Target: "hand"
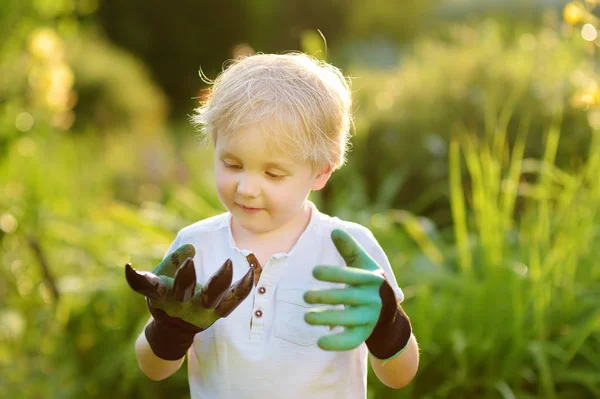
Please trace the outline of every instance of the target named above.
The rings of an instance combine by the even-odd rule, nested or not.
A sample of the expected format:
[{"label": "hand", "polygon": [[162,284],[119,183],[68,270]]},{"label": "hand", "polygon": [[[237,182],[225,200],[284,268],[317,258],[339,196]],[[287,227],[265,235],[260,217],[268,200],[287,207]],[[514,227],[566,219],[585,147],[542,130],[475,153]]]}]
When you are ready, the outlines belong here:
[{"label": "hand", "polygon": [[155,319],[146,328],[145,333],[150,345],[157,356],[167,360],[177,360],[183,356],[191,344],[195,334],[208,328],[221,317],[226,317],[248,296],[252,289],[254,276],[253,269],[249,270],[243,278],[230,287],[233,273],[231,261],[229,259],[223,264],[204,286],[196,285],[196,274],[192,258],[195,254],[195,247],[186,243],[164,259],[152,272],[138,272],[127,263],[125,270],[127,280],[132,289],[141,294],[146,296],[149,310]]},{"label": "hand", "polygon": [[346,288],[307,291],[304,296],[305,302],[313,304],[345,305],[344,310],[333,310],[315,309],[304,314],[306,322],[313,325],[336,326],[343,326],[345,331],[340,333],[321,337],[318,342],[319,347],[326,350],[351,350],[366,341],[367,346],[373,355],[380,359],[387,359],[397,356],[406,346],[411,334],[411,328],[409,320],[396,300],[393,290],[385,278],[382,270],[376,262],[348,233],[340,229],[335,229],[331,235],[334,244],[346,263],[348,267],[330,266],[316,266],[313,270],[314,277],[322,281],[347,284]]}]

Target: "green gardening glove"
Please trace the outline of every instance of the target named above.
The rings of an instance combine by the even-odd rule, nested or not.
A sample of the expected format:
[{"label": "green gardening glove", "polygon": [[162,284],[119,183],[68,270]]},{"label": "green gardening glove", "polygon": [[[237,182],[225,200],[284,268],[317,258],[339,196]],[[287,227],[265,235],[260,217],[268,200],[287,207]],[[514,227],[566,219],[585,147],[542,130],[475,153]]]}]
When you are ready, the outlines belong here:
[{"label": "green gardening glove", "polygon": [[309,311],[305,314],[306,322],[313,325],[334,326],[344,326],[344,332],[321,337],[318,342],[319,347],[326,350],[351,350],[365,342],[371,354],[377,358],[390,360],[400,354],[408,344],[412,331],[410,321],[400,306],[390,285],[385,278],[383,271],[375,261],[348,233],[340,229],[334,229],[331,235],[334,244],[346,263],[347,267],[317,265],[313,270],[314,277],[321,281],[347,284],[345,288],[336,289],[310,290],[305,293],[304,300],[308,303],[314,304],[345,305],[343,310],[333,310],[317,309]]},{"label": "green gardening glove", "polygon": [[148,308],[154,319],[145,329],[145,334],[152,350],[159,357],[166,360],[177,360],[184,356],[193,341],[194,335],[206,329],[219,319],[227,316],[249,295],[253,286],[254,272],[252,268],[235,284],[231,286],[233,273],[232,264],[229,259],[220,267],[204,286],[197,285],[193,259],[196,249],[190,244],[184,244],[167,257],[151,272],[141,272],[134,270],[129,263],[125,267],[126,279],[133,290],[146,296]]}]

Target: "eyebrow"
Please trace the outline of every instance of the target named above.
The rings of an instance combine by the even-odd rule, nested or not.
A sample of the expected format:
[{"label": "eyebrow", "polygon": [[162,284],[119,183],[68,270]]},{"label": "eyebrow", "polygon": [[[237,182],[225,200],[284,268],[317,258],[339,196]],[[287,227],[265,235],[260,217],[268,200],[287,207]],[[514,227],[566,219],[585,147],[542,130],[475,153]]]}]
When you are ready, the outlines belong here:
[{"label": "eyebrow", "polygon": [[291,173],[289,169],[284,165],[276,163],[270,162],[269,162],[265,164],[266,169],[272,168],[277,169],[289,174],[290,173]]},{"label": "eyebrow", "polygon": [[[268,162],[264,164],[265,169],[272,168],[278,169],[289,174],[291,169],[284,164],[273,162]],[[237,161],[241,161],[241,159],[237,156],[229,151],[223,150],[222,152],[221,150],[220,158],[231,158]]]}]

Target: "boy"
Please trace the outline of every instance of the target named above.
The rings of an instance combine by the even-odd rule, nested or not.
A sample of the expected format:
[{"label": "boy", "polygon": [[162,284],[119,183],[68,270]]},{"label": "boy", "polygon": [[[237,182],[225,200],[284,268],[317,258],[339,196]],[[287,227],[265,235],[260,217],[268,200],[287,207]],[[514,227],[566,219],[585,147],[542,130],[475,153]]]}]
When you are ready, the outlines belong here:
[{"label": "boy", "polygon": [[139,366],[153,381],[167,378],[181,366],[187,351],[191,398],[366,398],[367,352],[377,377],[389,387],[400,388],[412,381],[418,367],[418,349],[409,321],[399,304],[403,298],[387,258],[371,232],[365,227],[322,214],[308,198],[311,191],[323,189],[333,171],[343,166],[349,136],[351,99],[348,83],[337,68],[300,53],[281,55],[261,54],[239,59],[216,79],[211,92],[192,118],[215,148],[215,181],[219,197],[228,212],[185,227],[178,234],[155,274],[135,272],[128,264],[127,277],[132,287],[146,296],[153,317],[135,344]]}]

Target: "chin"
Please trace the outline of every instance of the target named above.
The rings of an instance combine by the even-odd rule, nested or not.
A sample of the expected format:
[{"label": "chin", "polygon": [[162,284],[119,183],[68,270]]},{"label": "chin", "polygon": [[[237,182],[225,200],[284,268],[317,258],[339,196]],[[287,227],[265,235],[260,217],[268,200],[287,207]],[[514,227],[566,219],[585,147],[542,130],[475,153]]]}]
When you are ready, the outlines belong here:
[{"label": "chin", "polygon": [[263,225],[264,226],[257,226],[256,223],[245,223],[241,221],[238,218],[238,224],[246,231],[253,234],[261,234],[266,233],[272,230],[272,229]]}]

